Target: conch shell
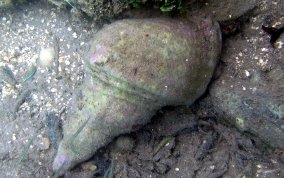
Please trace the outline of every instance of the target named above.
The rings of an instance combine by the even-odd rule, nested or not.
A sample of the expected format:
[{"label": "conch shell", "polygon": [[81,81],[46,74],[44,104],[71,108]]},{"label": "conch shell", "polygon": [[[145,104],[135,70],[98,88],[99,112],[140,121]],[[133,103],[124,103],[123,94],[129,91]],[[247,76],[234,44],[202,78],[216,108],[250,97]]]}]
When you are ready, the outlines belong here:
[{"label": "conch shell", "polygon": [[89,70],[88,76],[81,88],[82,95],[78,103],[78,109],[75,115],[64,124],[64,137],[59,146],[57,154],[53,164],[53,169],[61,173],[88,159],[101,147],[107,144],[116,136],[136,130],[148,122],[158,109],[167,105],[190,105],[204,93],[215,69],[221,49],[221,36],[219,25],[208,17],[192,17],[188,19],[171,19],[163,18],[143,19],[121,20],[104,27],[95,35],[86,64]]}]

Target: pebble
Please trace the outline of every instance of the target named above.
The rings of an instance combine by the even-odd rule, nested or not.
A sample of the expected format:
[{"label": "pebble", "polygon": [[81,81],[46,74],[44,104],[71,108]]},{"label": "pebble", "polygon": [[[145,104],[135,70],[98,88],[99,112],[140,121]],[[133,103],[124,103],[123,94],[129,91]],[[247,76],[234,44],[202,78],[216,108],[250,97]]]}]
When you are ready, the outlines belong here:
[{"label": "pebble", "polygon": [[41,140],[40,144],[39,145],[40,150],[45,150],[49,149],[49,148],[51,144],[50,139],[46,137],[42,137]]},{"label": "pebble", "polygon": [[81,167],[83,170],[92,171],[96,170],[97,168],[95,161],[90,161],[88,162],[83,163],[82,162]]},{"label": "pebble", "polygon": [[55,57],[55,49],[51,47],[47,48],[45,48],[41,49],[39,58],[39,62],[38,60],[40,66],[43,67],[49,67],[51,66],[53,61]]}]

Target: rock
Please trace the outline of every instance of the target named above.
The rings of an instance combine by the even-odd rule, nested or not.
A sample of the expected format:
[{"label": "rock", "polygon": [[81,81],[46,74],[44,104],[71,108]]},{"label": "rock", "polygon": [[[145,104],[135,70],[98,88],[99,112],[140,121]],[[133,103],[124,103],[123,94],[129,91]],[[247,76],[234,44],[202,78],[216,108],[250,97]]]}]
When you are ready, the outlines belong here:
[{"label": "rock", "polygon": [[97,168],[96,163],[93,161],[89,161],[87,162],[86,162],[80,165],[82,166],[80,166],[83,170],[88,171],[95,171]]},{"label": "rock", "polygon": [[127,20],[118,21],[105,27],[95,35],[90,53],[86,60],[86,65],[90,70],[81,89],[82,94],[78,100],[78,109],[76,115],[67,120],[63,128],[64,136],[59,146],[57,154],[53,164],[53,169],[61,174],[73,167],[78,163],[90,158],[99,148],[107,144],[115,137],[138,129],[148,122],[158,109],[167,105],[190,105],[204,93],[211,78],[219,57],[221,49],[221,37],[219,25],[209,17],[203,15],[199,16],[192,16],[188,19],[170,19],[162,18]]},{"label": "rock", "polygon": [[39,57],[39,61],[38,62],[40,66],[45,68],[46,67],[50,67],[54,61],[55,55],[55,49],[52,47],[47,47],[49,48],[45,48],[41,49]]},{"label": "rock", "polygon": [[201,11],[205,11],[207,13],[211,12],[214,16],[215,19],[220,22],[229,21],[234,20],[249,12],[255,8],[257,4],[257,1],[255,0],[217,0],[219,1],[213,0],[207,0],[204,6],[202,8],[201,6]]},{"label": "rock", "polygon": [[49,139],[50,138],[45,137],[41,137],[40,140],[40,141],[37,146],[38,146],[38,149],[42,151],[47,150],[50,148],[51,143]]},{"label": "rock", "polygon": [[[222,118],[236,126],[242,131],[247,132],[251,132],[273,147],[284,148],[284,71],[284,52],[283,48],[274,48],[270,43],[270,36],[261,29],[262,24],[264,24],[266,17],[281,17],[284,6],[282,2],[277,4],[264,4],[261,9],[256,9],[260,12],[252,18],[250,25],[244,26],[242,33],[233,38],[227,40],[224,46],[226,46],[221,59],[225,63],[223,72],[219,78],[213,83],[210,89],[211,102],[213,103],[215,110],[219,115]],[[281,24],[281,18],[273,18],[271,24]],[[280,37],[278,41],[283,42],[284,38]]]}]

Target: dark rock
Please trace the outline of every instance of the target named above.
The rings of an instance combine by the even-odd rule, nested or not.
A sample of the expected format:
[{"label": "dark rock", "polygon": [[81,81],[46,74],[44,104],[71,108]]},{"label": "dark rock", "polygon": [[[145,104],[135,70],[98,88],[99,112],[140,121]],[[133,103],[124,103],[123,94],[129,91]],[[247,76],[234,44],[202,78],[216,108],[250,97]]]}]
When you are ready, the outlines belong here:
[{"label": "dark rock", "polygon": [[254,9],[257,5],[258,4],[256,0],[211,0],[207,0],[203,6],[201,7],[201,11],[210,12],[213,14],[217,21],[221,22],[234,20],[240,17],[245,14]]},{"label": "dark rock", "polygon": [[113,151],[123,153],[127,152],[131,152],[133,149],[135,145],[135,140],[129,136],[120,136],[114,141],[113,146]]},{"label": "dark rock", "polygon": [[[283,59],[284,53],[283,46],[279,45],[284,38],[281,36],[275,44],[279,44],[278,47],[273,48],[270,43],[270,35],[263,31],[261,28],[264,22],[267,17],[282,17],[284,5],[276,2],[276,4],[264,4],[257,10],[259,14],[250,19],[250,25],[245,25],[242,33],[234,37],[227,39],[224,45],[225,46],[221,60],[225,63],[221,76],[213,82],[210,88],[210,95],[215,111],[222,118],[236,126],[242,131],[250,132],[257,136],[273,147],[284,148],[284,77]],[[277,24],[281,27],[281,18],[270,19],[270,23]],[[265,9],[271,9],[266,12]]]}]

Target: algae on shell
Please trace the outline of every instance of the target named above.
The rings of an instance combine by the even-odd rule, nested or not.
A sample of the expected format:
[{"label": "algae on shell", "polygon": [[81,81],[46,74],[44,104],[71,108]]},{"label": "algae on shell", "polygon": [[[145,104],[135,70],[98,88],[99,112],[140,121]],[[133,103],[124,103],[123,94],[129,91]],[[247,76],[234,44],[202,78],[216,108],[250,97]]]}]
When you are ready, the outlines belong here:
[{"label": "algae on shell", "polygon": [[107,26],[95,34],[92,47],[86,61],[89,72],[81,89],[82,95],[78,102],[78,112],[64,124],[64,136],[53,164],[53,169],[61,174],[83,161],[88,159],[101,147],[107,144],[116,136],[136,130],[148,122],[158,109],[167,105],[190,105],[204,93],[215,69],[221,49],[221,36],[218,23],[205,15],[188,19],[168,19],[164,18],[121,20]]}]

